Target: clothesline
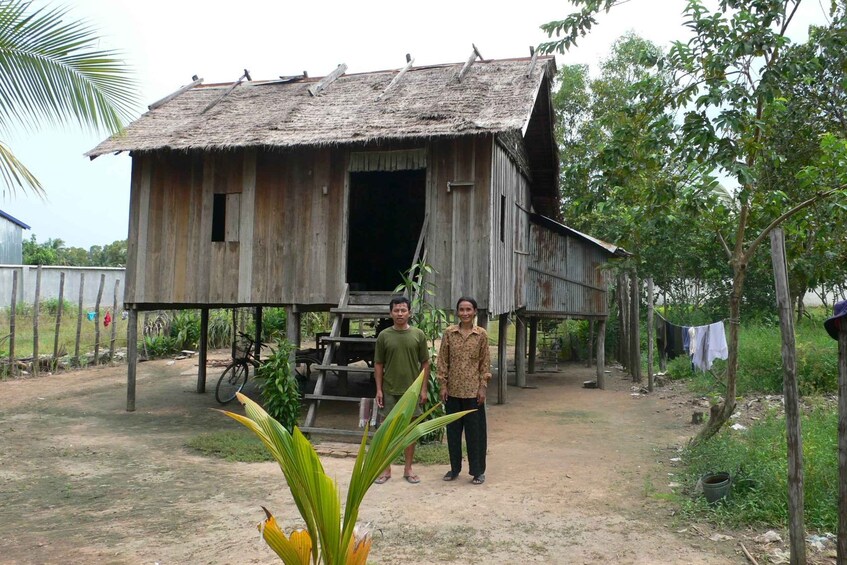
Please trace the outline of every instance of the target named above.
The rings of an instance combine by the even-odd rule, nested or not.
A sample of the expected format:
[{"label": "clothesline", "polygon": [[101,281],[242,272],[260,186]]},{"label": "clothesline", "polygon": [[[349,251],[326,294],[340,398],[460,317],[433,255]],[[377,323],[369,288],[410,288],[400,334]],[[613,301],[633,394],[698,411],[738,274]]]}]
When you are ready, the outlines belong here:
[{"label": "clothesline", "polygon": [[727,319],[709,324],[697,326],[681,326],[670,322],[658,313],[655,322],[657,333],[657,341],[661,352],[665,353],[669,360],[686,353],[690,357],[693,366],[705,372],[710,369],[715,359],[727,359],[728,353],[724,323]]}]

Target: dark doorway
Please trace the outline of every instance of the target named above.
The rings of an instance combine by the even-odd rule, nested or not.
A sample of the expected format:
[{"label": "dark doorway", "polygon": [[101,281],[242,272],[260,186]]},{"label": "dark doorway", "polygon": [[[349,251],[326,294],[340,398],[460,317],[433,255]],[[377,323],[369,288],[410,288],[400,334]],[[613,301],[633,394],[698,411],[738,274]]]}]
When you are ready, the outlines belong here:
[{"label": "dark doorway", "polygon": [[392,290],[402,282],[401,274],[410,269],[425,214],[425,192],[426,170],[405,170],[389,172],[360,172],[350,173],[348,253],[347,278],[351,290],[364,290],[383,291]]}]

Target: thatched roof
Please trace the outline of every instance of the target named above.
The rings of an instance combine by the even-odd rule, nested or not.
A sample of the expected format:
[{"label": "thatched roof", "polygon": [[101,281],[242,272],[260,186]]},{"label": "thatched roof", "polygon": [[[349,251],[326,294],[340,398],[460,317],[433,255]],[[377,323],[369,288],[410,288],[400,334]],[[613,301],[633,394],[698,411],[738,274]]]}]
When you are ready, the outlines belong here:
[{"label": "thatched roof", "polygon": [[292,81],[244,82],[204,114],[203,109],[229,89],[231,85],[212,85],[195,87],[141,116],[122,133],[103,142],[85,155],[92,157],[118,151],[221,149],[257,146],[280,147],[335,145],[383,140],[446,137],[483,133],[525,132],[540,89],[548,86],[555,72],[555,63],[551,57],[540,57],[529,76],[530,59],[476,61],[459,82],[458,77],[463,63],[412,68],[384,95],[386,88],[399,71],[384,71],[341,76],[316,97],[307,90],[320,79],[304,79]]}]

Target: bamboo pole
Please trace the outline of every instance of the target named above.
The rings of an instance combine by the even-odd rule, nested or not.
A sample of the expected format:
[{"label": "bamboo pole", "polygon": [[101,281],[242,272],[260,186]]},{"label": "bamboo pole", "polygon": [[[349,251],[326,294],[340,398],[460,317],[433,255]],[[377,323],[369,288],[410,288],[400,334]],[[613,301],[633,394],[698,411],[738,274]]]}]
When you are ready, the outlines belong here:
[{"label": "bamboo pole", "polygon": [[54,367],[58,367],[58,354],[59,340],[63,310],[64,300],[65,272],[60,272],[59,291],[55,330],[53,354],[53,361]]},{"label": "bamboo pole", "polygon": [[788,502],[790,549],[791,565],[806,565],[804,517],[804,471],[799,399],[796,370],[796,356],[792,301],[790,296],[784,239],[784,234],[781,228],[771,230],[770,236],[776,295],[779,313],[782,342],[781,348],[784,380],[784,399],[787,433],[788,463]]},{"label": "bamboo pole", "polygon": [[629,331],[628,320],[629,316],[628,285],[627,274],[624,272],[620,272],[617,278],[617,296],[619,321],[618,328],[618,350],[619,358],[618,360],[624,369],[628,369],[630,361],[629,356]]},{"label": "bamboo pole", "polygon": [[117,326],[118,316],[117,312],[118,308],[118,297],[119,293],[120,279],[116,279],[115,281],[113,301],[112,316],[112,323],[110,339],[110,351],[109,356],[110,360],[110,364],[114,365],[117,330]]},{"label": "bamboo pole", "polygon": [[15,356],[15,343],[16,321],[17,292],[18,284],[18,270],[13,270],[12,291],[11,300],[9,348],[10,370],[10,374],[13,376],[17,374],[17,370]]},{"label": "bamboo pole", "polygon": [[647,278],[647,331],[648,335],[647,354],[648,392],[653,392],[654,386],[654,366],[653,368],[654,356],[655,333],[654,324],[654,302],[653,297],[654,287],[652,277]]},{"label": "bamboo pole", "polygon": [[36,272],[36,282],[33,309],[33,350],[32,373],[36,377],[39,373],[39,321],[40,299],[40,291],[42,270],[42,266],[39,264]]},{"label": "bamboo pole", "polygon": [[105,284],[105,274],[101,274],[99,287],[95,307],[95,320],[94,318],[95,327],[94,362],[95,366],[99,364],[100,332],[100,309],[103,292]]},{"label": "bamboo pole", "polygon": [[84,297],[84,289],[85,277],[83,272],[80,276],[77,323],[74,352],[74,360],[77,367],[81,366],[80,359],[80,343],[83,313],[84,303],[83,305]]}]

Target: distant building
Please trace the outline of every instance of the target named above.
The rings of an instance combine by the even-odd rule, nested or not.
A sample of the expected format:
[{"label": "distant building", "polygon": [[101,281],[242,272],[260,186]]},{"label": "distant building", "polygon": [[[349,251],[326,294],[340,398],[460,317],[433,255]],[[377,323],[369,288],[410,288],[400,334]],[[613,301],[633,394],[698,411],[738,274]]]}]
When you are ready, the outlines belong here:
[{"label": "distant building", "polygon": [[7,264],[20,265],[22,262],[22,231],[25,229],[29,230],[30,226],[26,224],[5,212],[0,209],[0,264]]}]

